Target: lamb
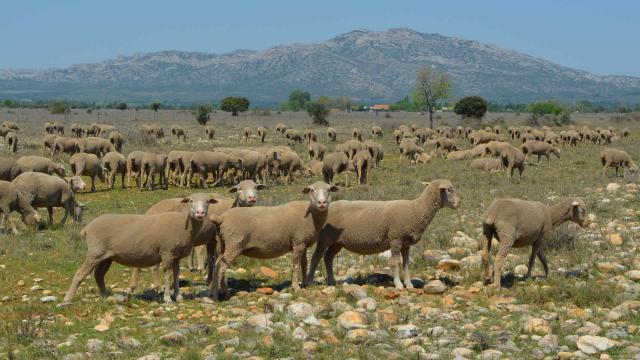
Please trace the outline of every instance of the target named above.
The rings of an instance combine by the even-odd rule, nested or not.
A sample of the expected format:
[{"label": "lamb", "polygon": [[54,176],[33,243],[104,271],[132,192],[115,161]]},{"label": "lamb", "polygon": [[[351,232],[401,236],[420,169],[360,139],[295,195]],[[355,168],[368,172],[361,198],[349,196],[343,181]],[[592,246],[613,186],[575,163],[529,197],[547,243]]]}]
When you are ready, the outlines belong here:
[{"label": "lamb", "polygon": [[168,185],[165,175],[165,171],[168,156],[166,154],[146,153],[142,156],[141,169],[141,179],[143,179],[140,185],[141,190],[146,185],[148,189],[153,190],[155,189],[155,174],[159,175],[159,185],[166,190]]},{"label": "lamb", "polygon": [[[397,289],[413,288],[409,271],[409,255],[410,247],[420,241],[426,229],[439,209],[446,207],[457,209],[460,203],[452,184],[447,180],[435,180],[430,183],[423,183],[426,187],[419,197],[413,200],[371,201],[337,201],[332,204],[326,223],[320,233],[315,251],[312,258],[307,283],[311,283],[320,260],[323,256],[327,275],[327,284],[335,284],[333,269],[333,258],[344,247],[357,254],[368,255],[382,252],[390,249],[394,268],[394,284]],[[404,286],[400,280],[399,269],[402,263],[404,271]]]},{"label": "lamb", "polygon": [[127,157],[127,187],[131,187],[131,178],[133,177],[136,184],[136,188],[140,186],[140,181],[142,169],[142,159],[146,153],[142,151],[134,151],[129,153]]},{"label": "lamb", "polygon": [[15,178],[22,173],[22,171],[17,163],[15,159],[12,158],[0,157],[0,180],[11,181]]},{"label": "lamb", "polygon": [[212,127],[208,125],[207,125],[205,126],[204,127],[205,139],[212,140],[214,137],[215,133],[215,129]]},{"label": "lamb", "polygon": [[348,186],[348,171],[345,171],[348,169],[349,159],[344,152],[335,152],[326,154],[323,160],[323,165],[322,172],[325,183],[334,184],[334,177],[340,173],[345,172],[345,186],[349,187]]},{"label": "lamb", "polygon": [[549,164],[549,155],[552,154],[559,158],[560,158],[560,150],[545,141],[530,140],[525,142],[522,146],[522,152],[526,155],[531,154],[536,155],[539,163],[541,156],[545,156]]},{"label": "lamb", "polygon": [[627,167],[631,173],[638,173],[639,169],[628,153],[622,150],[611,148],[605,148],[600,155],[601,161],[603,168],[602,173],[604,177],[606,174],[606,169],[610,167],[615,168],[617,177],[619,168]]},{"label": "lamb", "polygon": [[75,224],[81,223],[84,205],[78,202],[75,197],[75,192],[84,189],[86,185],[80,176],[73,176],[68,182],[64,179],[42,173],[26,172],[15,178],[12,182],[17,188],[28,200],[33,208],[47,207],[49,224],[53,224],[53,207],[61,207],[66,211],[60,223],[65,224],[68,216],[71,214]]},{"label": "lamb", "polygon": [[374,139],[377,137],[380,139],[384,138],[383,137],[383,131],[382,127],[373,125],[375,126],[373,126],[371,127],[372,139]]},{"label": "lamb", "polygon": [[102,160],[104,171],[107,176],[107,183],[110,189],[115,189],[115,180],[117,174],[121,174],[121,180],[122,188],[125,189],[125,178],[127,171],[127,162],[125,156],[118,152],[110,152],[104,155]]},{"label": "lamb", "polygon": [[473,157],[472,150],[456,150],[458,151],[453,151],[448,154],[446,159],[450,161],[454,161],[465,160],[469,159]]},{"label": "lamb", "polygon": [[245,127],[243,131],[243,138],[244,142],[248,143],[251,137],[252,133],[252,131],[250,127]]},{"label": "lamb", "polygon": [[267,129],[264,127],[261,126],[257,128],[258,139],[259,138],[261,143],[265,143],[266,139]]},{"label": "lamb", "polygon": [[372,167],[373,159],[371,155],[368,150],[360,150],[355,154],[350,162],[356,175],[357,180],[360,185],[365,185],[368,183],[367,178],[368,170]]},{"label": "lamb", "polygon": [[335,128],[331,127],[327,128],[327,141],[336,142],[337,136],[337,131]]},{"label": "lamb", "polygon": [[170,278],[173,274],[174,298],[179,302],[182,298],[179,292],[179,261],[190,253],[194,243],[202,234],[203,230],[208,231],[208,236],[214,236],[213,227],[208,226],[208,205],[218,202],[214,199],[209,199],[209,195],[196,193],[184,198],[183,202],[189,205],[188,215],[180,212],[172,212],[150,215],[102,215],[94,220],[80,231],[80,235],[86,238],[87,246],[87,254],[84,262],[76,272],[69,289],[64,297],[63,304],[69,304],[82,281],[93,271],[100,293],[103,297],[108,295],[104,279],[106,273],[113,262],[132,267],[149,267],[159,264],[164,274],[164,302],[172,302]]},{"label": "lamb", "polygon": [[362,130],[358,128],[353,128],[352,130],[352,134],[353,138],[361,142],[363,141],[363,139]]},{"label": "lamb", "polygon": [[122,152],[122,149],[124,141],[122,136],[120,132],[116,131],[113,131],[109,133],[109,140],[114,147],[116,152]]},{"label": "lamb", "polygon": [[[323,182],[317,182],[302,189],[302,193],[309,195],[309,201],[294,201],[279,206],[269,207],[239,207],[231,209],[218,216],[211,214],[210,219],[219,226],[219,234],[223,250],[217,261],[217,279],[222,280],[226,270],[239,255],[263,259],[269,259],[281,256],[289,252],[293,252],[293,264],[292,287],[295,291],[300,289],[298,278],[297,265],[301,268],[303,280],[302,286],[306,286],[307,259],[306,254],[307,248],[315,243],[328,215],[331,193],[340,190],[337,186],[327,184]],[[213,281],[212,286],[212,294],[218,294],[219,281]]]},{"label": "lamb", "polygon": [[103,183],[106,182],[102,165],[100,160],[95,154],[77,153],[72,156],[69,161],[70,163],[72,173],[76,176],[89,176],[91,179],[91,192],[96,192],[95,179],[97,176]]},{"label": "lamb", "polygon": [[480,158],[472,160],[470,164],[470,168],[478,170],[487,171],[489,172],[492,171],[502,170],[503,168],[502,160],[497,158]]},{"label": "lamb", "polygon": [[16,151],[17,153],[18,138],[17,133],[14,131],[10,131],[5,138],[6,143],[9,147],[11,152],[15,153]]},{"label": "lamb", "polygon": [[25,225],[36,227],[41,221],[40,215],[38,213],[30,204],[28,199],[24,196],[12,182],[4,181],[0,181],[0,213],[2,213],[2,225],[5,229],[8,225],[14,235],[18,235],[19,233],[11,217],[11,212],[15,211],[20,214]]},{"label": "lamb", "polygon": [[521,178],[525,168],[525,156],[521,151],[510,145],[501,149],[500,154],[501,159],[504,167],[506,168],[506,172],[510,173],[511,179],[513,176],[514,169],[518,169]]},{"label": "lamb", "polygon": [[326,151],[326,146],[318,142],[312,141],[308,146],[309,161],[310,160],[322,160]]},{"label": "lamb", "polygon": [[[509,251],[512,247],[522,247],[531,245],[532,249],[528,264],[527,277],[531,276],[531,272],[536,256],[541,260],[546,276],[549,271],[547,261],[542,246],[544,236],[557,226],[567,221],[572,221],[583,227],[588,226],[588,221],[585,203],[582,199],[570,197],[563,199],[557,204],[553,206],[548,206],[536,201],[528,201],[517,199],[498,199],[493,201],[484,213],[483,222],[483,230],[486,240],[483,244],[482,255],[482,261],[485,283],[493,282],[493,286],[499,290],[501,286],[500,281],[502,264]],[[489,258],[492,240],[494,236],[500,243],[499,249],[494,261],[493,278],[490,277],[489,266]]]},{"label": "lamb", "polygon": [[181,140],[186,140],[186,133],[183,127],[179,125],[173,124],[175,125],[171,125],[171,131],[172,135],[176,137],[179,141],[181,137],[183,139]]},{"label": "lamb", "polygon": [[63,178],[66,174],[66,170],[64,164],[54,162],[47,158],[39,156],[23,156],[18,158],[16,162],[21,172],[38,172],[45,173],[50,175],[54,173]]}]

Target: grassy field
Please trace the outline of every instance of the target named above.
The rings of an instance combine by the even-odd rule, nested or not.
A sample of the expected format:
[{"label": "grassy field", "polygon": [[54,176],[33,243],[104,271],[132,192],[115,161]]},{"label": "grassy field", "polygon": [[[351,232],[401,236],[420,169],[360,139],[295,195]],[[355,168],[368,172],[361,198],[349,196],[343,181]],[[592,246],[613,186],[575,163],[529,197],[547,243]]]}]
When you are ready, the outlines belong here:
[{"label": "grassy field", "polygon": [[[212,303],[203,298],[205,287],[202,274],[183,270],[185,302],[163,305],[151,289],[148,272],[143,272],[143,288],[132,297],[100,299],[92,277],[84,282],[72,306],[64,308],[39,300],[46,295],[62,298],[76,269],[84,260],[85,242],[78,234],[81,226],[56,224],[38,232],[22,228],[22,236],[0,235],[0,358],[83,358],[137,358],[154,352],[164,358],[198,359],[213,356],[220,358],[279,357],[352,358],[417,358],[421,349],[442,359],[455,358],[454,348],[471,349],[473,357],[490,348],[501,352],[504,358],[556,358],[560,352],[576,353],[575,336],[583,334],[580,329],[592,323],[601,330],[594,333],[614,340],[611,330],[624,329],[624,334],[614,339],[619,343],[604,352],[611,358],[633,358],[634,347],[640,347],[640,318],[637,314],[614,321],[606,318],[610,310],[627,300],[639,299],[640,287],[627,272],[640,269],[640,208],[637,183],[624,177],[602,176],[599,154],[603,146],[585,145],[562,149],[561,159],[528,163],[523,178],[510,179],[501,173],[480,173],[469,170],[469,161],[436,160],[426,165],[399,163],[399,154],[390,131],[401,124],[426,126],[426,115],[393,113],[388,117],[365,113],[335,113],[328,120],[339,130],[338,142],[347,140],[353,126],[363,128],[368,138],[371,124],[384,127],[385,160],[369,174],[369,186],[351,186],[334,195],[333,199],[391,200],[416,198],[423,189],[419,182],[442,178],[449,179],[462,199],[459,210],[442,209],[412,252],[412,276],[423,280],[442,279],[449,287],[445,295],[424,295],[419,291],[394,294],[379,287],[393,285],[388,276],[390,270],[385,258],[373,255],[362,260],[343,249],[336,261],[338,279],[362,280],[369,295],[377,301],[377,309],[365,312],[369,322],[368,329],[381,336],[354,345],[336,319],[344,311],[338,304],[359,308],[355,300],[338,286],[333,292],[320,282],[293,295],[287,284],[291,274],[291,256],[261,262],[241,257],[228,275],[237,292],[228,302]],[[477,254],[471,249],[452,249],[451,239],[459,230],[481,243],[481,215],[492,199],[512,197],[552,203],[562,196],[583,196],[595,220],[586,231],[565,224],[547,238],[547,252],[552,274],[546,279],[522,280],[506,273],[527,262],[530,248],[514,249],[504,268],[506,288],[498,293],[482,286],[480,269],[474,266],[448,271],[438,269],[421,256],[427,250],[441,250],[459,257]],[[223,113],[211,114],[216,133],[214,141],[203,141],[203,132],[190,113],[179,111],[138,111],[135,121],[131,110],[74,110],[67,118],[36,110],[3,110],[0,119],[19,122],[21,147],[17,155],[41,154],[44,121],[64,121],[68,137],[72,122],[103,122],[115,125],[125,136],[124,154],[134,150],[169,151],[173,149],[205,150],[217,146],[248,146],[238,141],[245,126],[269,128],[268,144],[284,144],[284,140],[274,133],[275,124],[281,121],[301,131],[312,123],[304,113],[263,114],[247,113],[235,118]],[[87,205],[84,224],[104,213],[142,213],[158,200],[187,194],[186,189],[146,191],[117,188],[111,192],[101,183],[96,193],[81,192],[79,199]],[[573,120],[579,125],[632,129],[631,138],[611,145],[624,150],[640,160],[640,121],[626,121],[618,114],[573,114]],[[259,194],[259,205],[273,205],[304,198],[299,191],[307,182],[299,177],[292,185],[274,184]],[[156,143],[137,136],[137,128],[144,123],[159,123],[167,130],[173,122],[185,126],[189,137],[185,143],[169,137]],[[558,344],[548,352],[538,344],[541,336],[523,331],[522,325],[530,317],[546,319]],[[311,303],[320,325],[310,325],[291,318],[286,306],[295,302]],[[132,270],[114,264],[106,277],[114,294],[124,294]],[[522,125],[529,114],[489,114],[484,122]],[[397,338],[395,324],[416,324],[418,336]],[[458,125],[458,116],[441,112],[435,125]],[[250,320],[257,314],[271,314],[269,330],[263,329]],[[610,233],[620,234],[625,244],[616,247],[607,240]],[[89,338],[102,341],[101,348],[87,355]],[[186,337],[175,342],[160,337],[176,330]],[[268,286],[277,290],[271,295],[262,295],[253,290]],[[276,270],[276,278],[266,277],[261,265]],[[607,192],[606,186],[613,181],[621,186],[617,192]],[[468,141],[457,138],[460,148],[469,149]],[[298,144],[295,149],[307,160],[305,148]],[[444,334],[434,336],[434,327],[444,327]],[[323,128],[319,128],[320,142],[327,143]],[[298,326],[307,334],[300,341]],[[58,222],[62,215],[58,209],[53,216]],[[537,261],[535,275],[543,273]],[[224,194],[225,189],[206,190]],[[3,147],[4,156],[13,156]]]}]

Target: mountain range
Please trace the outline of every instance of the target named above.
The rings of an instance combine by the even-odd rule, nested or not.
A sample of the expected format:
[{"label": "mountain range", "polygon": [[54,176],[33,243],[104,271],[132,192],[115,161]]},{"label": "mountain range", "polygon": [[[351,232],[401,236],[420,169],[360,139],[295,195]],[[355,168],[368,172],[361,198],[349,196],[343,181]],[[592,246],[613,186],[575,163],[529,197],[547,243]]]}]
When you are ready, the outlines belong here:
[{"label": "mountain range", "polygon": [[480,95],[489,100],[500,103],[557,99],[570,102],[582,100],[603,103],[640,100],[640,78],[614,75],[602,76],[564,66],[532,56],[480,42],[435,34],[425,34],[403,27],[384,31],[355,30],[335,37],[322,43],[275,46],[262,51],[238,50],[223,55],[197,52],[165,51],[124,56],[96,63],[74,65],[61,69],[33,70],[0,69],[0,98],[27,99],[49,99],[60,98],[94,101],[125,101],[134,102],[163,101],[177,103],[205,101],[232,95],[246,96],[255,104],[273,104],[283,101],[293,89],[309,90],[313,96],[351,96],[361,102],[391,102],[402,98],[411,92],[417,69],[426,64],[449,74],[452,80],[452,99],[467,95]]}]

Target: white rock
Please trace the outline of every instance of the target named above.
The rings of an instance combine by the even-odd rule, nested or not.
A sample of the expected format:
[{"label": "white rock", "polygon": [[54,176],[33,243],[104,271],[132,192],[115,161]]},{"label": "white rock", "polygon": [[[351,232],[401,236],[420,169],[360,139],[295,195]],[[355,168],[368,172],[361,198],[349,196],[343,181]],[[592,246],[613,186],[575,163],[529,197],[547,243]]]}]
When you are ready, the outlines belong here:
[{"label": "white rock", "polygon": [[46,303],[55,302],[57,301],[57,297],[55,296],[45,296],[40,299],[42,303]]},{"label": "white rock", "polygon": [[606,188],[607,191],[610,192],[616,192],[620,189],[620,185],[617,183],[609,183]]},{"label": "white rock", "polygon": [[590,335],[586,335],[580,337],[577,342],[577,347],[583,352],[590,355],[605,351],[614,346],[618,345],[618,342],[609,339],[604,337],[594,336]]}]

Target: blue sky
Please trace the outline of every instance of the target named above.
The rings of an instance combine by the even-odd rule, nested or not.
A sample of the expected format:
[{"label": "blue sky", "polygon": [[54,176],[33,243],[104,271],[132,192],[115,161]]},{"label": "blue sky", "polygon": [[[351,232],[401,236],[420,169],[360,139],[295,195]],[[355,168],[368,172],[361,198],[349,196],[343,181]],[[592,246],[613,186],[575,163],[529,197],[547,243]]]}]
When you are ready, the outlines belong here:
[{"label": "blue sky", "polygon": [[397,27],[408,27],[421,32],[436,33],[481,41],[544,58],[565,65],[601,74],[640,75],[640,47],[637,43],[640,32],[640,1],[506,1],[371,1],[327,0],[315,2],[305,1],[146,1],[128,0],[92,1],[10,0],[2,4],[0,31],[2,38],[0,68],[39,68],[64,67],[70,64],[99,61],[122,55],[164,50],[178,50],[220,53],[240,48],[258,50],[281,44],[319,42],[356,28],[379,30]]}]

